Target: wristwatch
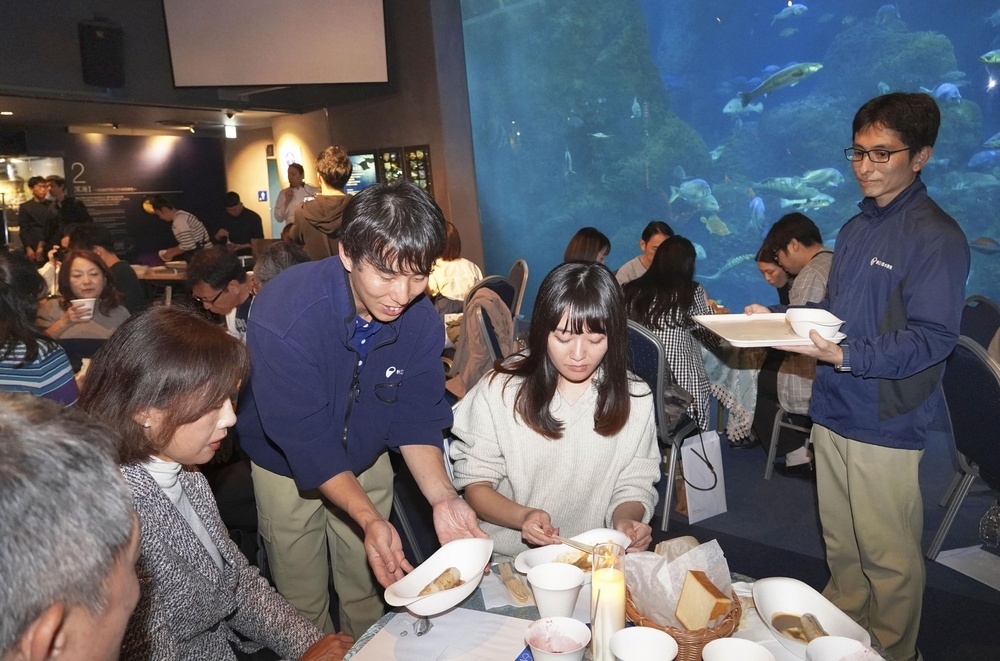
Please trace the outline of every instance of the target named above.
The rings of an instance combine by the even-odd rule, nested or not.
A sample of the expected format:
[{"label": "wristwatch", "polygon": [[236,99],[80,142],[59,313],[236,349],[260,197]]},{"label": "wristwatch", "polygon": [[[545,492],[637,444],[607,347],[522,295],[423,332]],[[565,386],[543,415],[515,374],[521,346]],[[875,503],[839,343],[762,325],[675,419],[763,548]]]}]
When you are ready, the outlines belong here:
[{"label": "wristwatch", "polygon": [[840,372],[851,372],[849,344],[845,343],[840,345],[842,349],[843,356],[841,364],[834,366],[835,371]]}]

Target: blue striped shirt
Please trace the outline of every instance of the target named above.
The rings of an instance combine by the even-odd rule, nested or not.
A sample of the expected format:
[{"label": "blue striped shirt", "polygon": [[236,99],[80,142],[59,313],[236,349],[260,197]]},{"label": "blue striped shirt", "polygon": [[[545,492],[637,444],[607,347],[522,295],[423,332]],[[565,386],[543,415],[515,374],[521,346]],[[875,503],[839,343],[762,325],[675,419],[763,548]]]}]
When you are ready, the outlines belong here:
[{"label": "blue striped shirt", "polygon": [[25,354],[25,346],[21,343],[8,355],[0,361],[0,390],[26,393],[48,398],[68,406],[74,405],[78,397],[78,390],[70,363],[64,349],[57,345],[50,347],[40,342],[38,354],[32,363],[22,364]]}]

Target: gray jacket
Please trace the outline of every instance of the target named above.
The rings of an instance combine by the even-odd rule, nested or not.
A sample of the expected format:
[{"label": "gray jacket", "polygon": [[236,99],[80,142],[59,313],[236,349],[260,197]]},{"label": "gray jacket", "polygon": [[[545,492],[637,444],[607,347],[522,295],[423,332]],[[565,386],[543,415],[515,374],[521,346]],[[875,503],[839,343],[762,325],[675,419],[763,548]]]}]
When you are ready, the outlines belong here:
[{"label": "gray jacket", "polygon": [[136,463],[120,467],[131,489],[141,528],[141,552],[136,568],[140,586],[140,599],[130,621],[123,643],[121,659],[181,659],[215,661],[236,658],[231,645],[250,653],[267,646],[284,658],[298,658],[324,634],[303,617],[267,583],[228,537],[207,480],[198,472],[182,471],[179,477],[183,490],[217,546],[225,566],[221,571],[181,514],[146,470]]}]

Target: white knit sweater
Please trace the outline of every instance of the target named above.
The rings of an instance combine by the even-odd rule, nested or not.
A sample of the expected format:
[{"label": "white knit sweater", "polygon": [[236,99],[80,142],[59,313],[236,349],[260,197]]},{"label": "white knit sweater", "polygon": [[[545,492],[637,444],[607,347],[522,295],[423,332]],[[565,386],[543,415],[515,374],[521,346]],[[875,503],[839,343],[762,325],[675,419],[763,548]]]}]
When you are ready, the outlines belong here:
[{"label": "white knit sweater", "polygon": [[[552,441],[530,429],[514,414],[513,402],[522,378],[499,375],[491,381],[492,372],[480,380],[458,405],[452,430],[457,439],[451,445],[456,487],[461,488],[476,482],[489,482],[500,494],[521,505],[544,510],[563,536],[572,536],[594,528],[611,526],[614,509],[623,502],[641,502],[645,509],[644,522],[650,519],[658,496],[653,486],[660,476],[659,457],[653,422],[653,398],[644,382],[631,380],[631,409],[628,421],[618,434],[606,438],[593,430],[597,391],[594,385],[571,406],[557,392],[550,408],[554,416],[563,422],[563,438]],[[495,554],[513,556],[526,549],[519,531],[481,522],[481,527],[495,541]]]}]

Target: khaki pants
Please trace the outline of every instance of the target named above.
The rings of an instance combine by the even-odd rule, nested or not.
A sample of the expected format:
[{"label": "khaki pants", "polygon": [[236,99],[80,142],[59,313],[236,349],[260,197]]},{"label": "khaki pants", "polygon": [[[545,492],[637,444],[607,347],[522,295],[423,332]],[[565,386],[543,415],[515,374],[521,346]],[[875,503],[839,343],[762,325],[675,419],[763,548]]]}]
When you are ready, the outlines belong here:
[{"label": "khaki pants", "polygon": [[[343,511],[330,503],[316,490],[300,492],[292,479],[273,473],[253,464],[252,475],[257,505],[258,521],[273,579],[278,590],[301,614],[328,634],[336,631],[329,613],[329,587],[331,566],[334,586],[340,603],[340,623],[344,631],[358,638],[385,613],[380,595],[381,591],[370,568],[364,547],[363,532]],[[388,519],[392,503],[393,475],[388,453],[383,453],[373,466],[358,476],[358,480],[379,512]]]},{"label": "khaki pants", "polygon": [[812,430],[816,466],[819,509],[831,578],[823,594],[871,633],[875,641],[898,661],[909,661],[916,658],[916,646],[925,582],[925,567],[921,547],[923,508],[917,469],[924,451],[887,448],[848,439],[818,424]]}]

